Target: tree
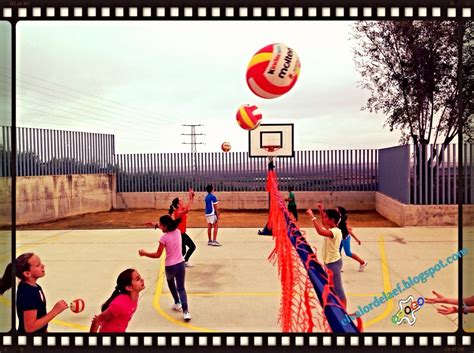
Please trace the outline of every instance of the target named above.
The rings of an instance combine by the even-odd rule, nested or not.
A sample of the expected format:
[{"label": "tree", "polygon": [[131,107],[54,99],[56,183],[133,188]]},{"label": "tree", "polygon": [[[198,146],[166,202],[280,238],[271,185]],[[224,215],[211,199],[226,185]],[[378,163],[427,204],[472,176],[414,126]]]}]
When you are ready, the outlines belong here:
[{"label": "tree", "polygon": [[407,143],[412,139],[415,144],[442,143],[445,147],[459,134],[458,113],[458,96],[459,92],[457,68],[458,62],[457,35],[459,28],[464,34],[463,77],[463,104],[462,119],[463,133],[467,140],[471,140],[473,134],[471,100],[473,84],[472,65],[472,21],[463,22],[447,21],[388,21],[372,22],[362,21],[354,24],[354,37],[357,43],[354,49],[356,66],[361,76],[360,86],[370,91],[371,95],[363,109],[367,109],[371,112],[382,112],[388,116],[386,123],[391,130],[398,129],[402,132],[401,143]]}]

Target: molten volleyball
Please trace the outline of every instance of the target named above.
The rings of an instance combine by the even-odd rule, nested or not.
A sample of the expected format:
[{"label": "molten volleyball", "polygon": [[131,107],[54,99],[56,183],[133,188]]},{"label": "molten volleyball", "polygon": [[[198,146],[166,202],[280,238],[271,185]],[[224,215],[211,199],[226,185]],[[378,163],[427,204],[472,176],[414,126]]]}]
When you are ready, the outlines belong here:
[{"label": "molten volleyball", "polygon": [[236,119],[240,127],[246,130],[252,130],[258,127],[261,123],[262,115],[258,108],[254,105],[250,105],[246,104],[241,106],[238,110],[236,115]]},{"label": "molten volleyball", "polygon": [[79,313],[83,311],[85,307],[85,305],[84,300],[80,299],[74,299],[70,304],[70,310],[75,313]]},{"label": "molten volleyball", "polygon": [[247,83],[252,92],[258,96],[267,99],[276,98],[288,92],[295,84],[300,72],[300,61],[295,51],[284,44],[280,43],[276,43],[267,46],[258,51],[252,58],[248,64],[246,76]]},{"label": "molten volleyball", "polygon": [[231,146],[229,142],[226,142],[222,143],[221,147],[222,151],[227,152],[231,149]]}]

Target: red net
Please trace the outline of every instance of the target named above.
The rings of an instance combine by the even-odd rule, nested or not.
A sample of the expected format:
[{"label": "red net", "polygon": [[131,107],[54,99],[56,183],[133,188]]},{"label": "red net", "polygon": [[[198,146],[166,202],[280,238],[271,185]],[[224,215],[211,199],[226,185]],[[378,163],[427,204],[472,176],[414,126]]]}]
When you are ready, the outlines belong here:
[{"label": "red net", "polygon": [[[275,247],[269,256],[269,260],[278,266],[278,271],[281,281],[281,294],[279,320],[282,332],[332,332],[309,278],[308,273],[288,236],[299,229],[296,221],[286,208],[284,201],[279,192],[274,171],[270,171],[267,180],[267,189],[270,193],[270,206],[268,226],[272,231]],[[294,224],[287,225],[285,215],[291,217]],[[315,254],[309,254],[307,262],[317,259]]]}]

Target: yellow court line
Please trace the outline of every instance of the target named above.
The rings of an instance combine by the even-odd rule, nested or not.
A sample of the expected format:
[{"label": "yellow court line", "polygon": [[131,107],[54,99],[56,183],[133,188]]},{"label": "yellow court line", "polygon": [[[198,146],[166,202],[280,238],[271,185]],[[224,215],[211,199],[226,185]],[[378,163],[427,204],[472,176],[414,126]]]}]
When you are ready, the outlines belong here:
[{"label": "yellow court line", "polygon": [[89,331],[89,327],[84,325],[68,322],[60,320],[55,319],[51,321],[50,324],[54,324],[56,325],[74,328],[79,329],[79,330],[88,332]]},{"label": "yellow court line", "polygon": [[[187,296],[200,296],[204,297],[211,296],[279,296],[282,294],[279,292],[222,292],[200,293],[191,293],[187,292]],[[352,297],[373,297],[377,294],[352,293],[348,293],[345,295]],[[164,295],[171,296],[171,293],[164,293]]]},{"label": "yellow court line", "polygon": [[[23,246],[16,248],[16,252],[17,254],[22,253],[24,253],[24,249],[26,249],[31,248],[35,246],[47,244],[59,237],[71,231],[68,231],[64,233],[60,233],[49,237],[43,238],[36,242],[23,245]],[[0,260],[4,260],[8,257],[12,255],[9,253],[10,254],[0,256]]]},{"label": "yellow court line", "polygon": [[[378,240],[381,257],[381,263],[383,279],[383,283],[384,291],[387,293],[392,290],[389,270],[387,264],[387,257],[385,252],[384,241],[383,236],[380,236],[379,240]],[[364,324],[364,328],[370,327],[372,325],[382,320],[388,316],[394,310],[393,298],[388,301],[384,311],[373,319]]]},{"label": "yellow court line", "polygon": [[154,296],[153,301],[153,306],[158,313],[164,318],[172,323],[182,326],[189,329],[201,332],[218,332],[218,331],[192,325],[176,319],[168,314],[161,308],[160,301],[165,276],[164,271],[165,273],[165,262],[163,258],[166,256],[164,252],[161,260],[160,271],[159,269],[158,279]]},{"label": "yellow court line", "polygon": [[[53,324],[61,326],[76,328],[82,331],[89,331],[89,327],[79,324],[64,321],[55,319],[50,322],[50,324]],[[4,305],[12,307],[11,306],[11,301],[7,299],[3,296],[0,296],[0,303]]]}]

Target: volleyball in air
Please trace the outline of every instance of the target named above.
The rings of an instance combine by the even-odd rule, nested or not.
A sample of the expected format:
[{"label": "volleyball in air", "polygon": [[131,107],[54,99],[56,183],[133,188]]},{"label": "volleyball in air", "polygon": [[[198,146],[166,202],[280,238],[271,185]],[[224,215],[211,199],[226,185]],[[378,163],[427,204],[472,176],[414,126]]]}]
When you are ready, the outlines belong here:
[{"label": "volleyball in air", "polygon": [[259,109],[254,105],[250,105],[246,104],[241,106],[238,110],[236,115],[236,119],[240,127],[246,130],[252,130],[258,127],[261,123],[262,115]]},{"label": "volleyball in air", "polygon": [[79,313],[83,311],[85,307],[85,305],[84,300],[80,299],[74,299],[70,304],[70,310],[75,313]]},{"label": "volleyball in air", "polygon": [[295,84],[298,78],[300,71],[300,61],[295,51],[284,44],[280,43],[276,43],[267,46],[259,50],[252,58],[249,63],[247,68],[246,79],[248,86],[253,93],[260,97],[268,99],[276,98],[288,92]]},{"label": "volleyball in air", "polygon": [[222,143],[221,147],[222,151],[226,152],[230,151],[231,147],[230,143],[229,142],[225,142],[223,143]]}]

